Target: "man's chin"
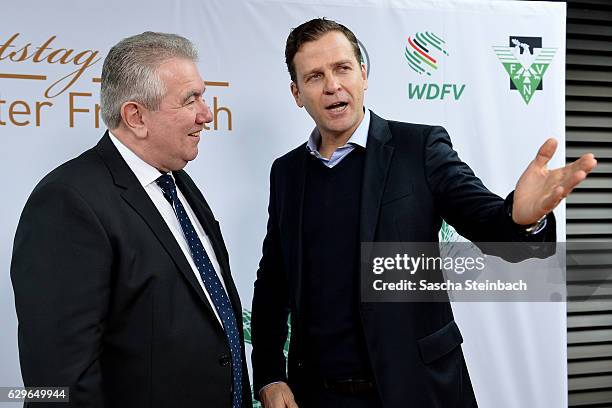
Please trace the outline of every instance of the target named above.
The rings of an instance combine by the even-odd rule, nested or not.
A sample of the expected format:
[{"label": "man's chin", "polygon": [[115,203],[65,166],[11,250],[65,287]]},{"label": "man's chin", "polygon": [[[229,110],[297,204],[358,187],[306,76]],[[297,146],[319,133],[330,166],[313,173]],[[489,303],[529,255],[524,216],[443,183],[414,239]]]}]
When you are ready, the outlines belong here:
[{"label": "man's chin", "polygon": [[199,151],[197,145],[183,158],[187,161],[191,161],[196,159],[198,155]]},{"label": "man's chin", "polygon": [[355,124],[351,123],[344,122],[342,123],[332,123],[328,124],[327,129],[326,128],[328,134],[340,136],[344,135],[348,132],[351,132],[353,129],[353,125]]},{"label": "man's chin", "polygon": [[190,162],[196,159],[197,155],[197,154],[189,158],[187,158],[183,165],[184,168],[189,162]]},{"label": "man's chin", "polygon": [[178,171],[183,169],[190,162],[196,159],[198,153],[196,149],[196,152],[192,154],[184,156],[181,160],[177,160],[170,166],[168,167],[171,167],[171,171]]}]

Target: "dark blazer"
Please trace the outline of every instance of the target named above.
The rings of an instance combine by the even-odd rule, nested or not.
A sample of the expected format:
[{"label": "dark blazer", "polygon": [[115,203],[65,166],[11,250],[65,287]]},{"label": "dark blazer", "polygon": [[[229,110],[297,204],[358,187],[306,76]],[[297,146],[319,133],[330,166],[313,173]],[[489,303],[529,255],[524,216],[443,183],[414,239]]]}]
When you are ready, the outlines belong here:
[{"label": "dark blazer", "polygon": [[[443,218],[462,235],[473,241],[494,242],[526,239],[507,212],[511,199],[505,200],[487,190],[466,164],[461,161],[452,147],[449,136],[443,128],[388,121],[372,113],[366,150],[360,207],[360,242],[436,242]],[[288,381],[298,400],[309,390],[304,388],[309,363],[304,360],[302,305],[302,207],[308,150],[302,145],[273,162],[270,179],[269,218],[254,293],[252,315],[252,357],[255,391],[274,381]],[[359,310],[369,356],[378,390],[385,408],[474,407],[476,403],[461,349],[462,337],[453,317],[450,303],[359,303]],[[291,314],[291,336],[287,378],[282,350],[287,336],[287,319]],[[554,240],[555,224],[552,214],[545,232],[539,234],[538,240]]]},{"label": "dark blazer", "polygon": [[[11,269],[19,325],[18,336],[22,376],[25,386],[70,386],[70,407],[231,407],[231,374],[229,346],[223,330],[181,249],[153,203],[106,133],[96,146],[51,172],[36,186],[23,211],[15,237]],[[239,325],[242,330],[242,308],[230,272],[228,255],[218,223],[201,193],[185,171],[174,172],[177,183],[211,240]],[[244,407],[251,407],[250,386],[245,363],[243,381]]]}]

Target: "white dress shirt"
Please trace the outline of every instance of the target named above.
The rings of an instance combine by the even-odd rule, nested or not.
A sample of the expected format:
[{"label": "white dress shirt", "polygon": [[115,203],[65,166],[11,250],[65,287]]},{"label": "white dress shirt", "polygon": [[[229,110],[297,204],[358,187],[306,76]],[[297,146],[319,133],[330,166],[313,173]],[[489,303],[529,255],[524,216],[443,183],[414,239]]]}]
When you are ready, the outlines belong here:
[{"label": "white dress shirt", "polygon": [[[110,138],[118,150],[120,154],[139,181],[157,209],[176,240],[185,256],[209,303],[218,321],[222,325],[221,320],[193,260],[188,244],[185,238],[179,222],[175,214],[174,209],[164,196],[162,190],[155,181],[161,175],[160,171],[143,160],[127,147],[109,131]],[[219,272],[220,267],[211,243],[200,223],[185,197],[177,186],[177,194],[179,199],[183,205],[210,260],[224,288],[227,292],[224,281]],[[174,176],[170,173],[170,174],[174,181]]]},{"label": "white dress shirt", "polygon": [[365,149],[367,144],[370,121],[370,111],[364,107],[364,116],[358,127],[351,136],[345,145],[339,147],[334,151],[329,159],[326,158],[320,154],[319,149],[321,142],[321,134],[316,126],[311,133],[306,146],[309,153],[317,158],[330,169],[340,163],[349,153],[353,151],[356,146],[360,146]]}]

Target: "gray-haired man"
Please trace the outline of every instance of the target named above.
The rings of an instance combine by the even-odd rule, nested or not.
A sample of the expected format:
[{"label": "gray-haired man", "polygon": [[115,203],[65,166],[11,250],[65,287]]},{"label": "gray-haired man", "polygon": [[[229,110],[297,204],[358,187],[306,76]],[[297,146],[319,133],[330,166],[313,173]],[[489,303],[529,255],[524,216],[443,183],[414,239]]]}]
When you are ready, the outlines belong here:
[{"label": "gray-haired man", "polygon": [[177,35],[148,32],[122,40],[109,51],[102,70],[101,106],[103,118],[109,129],[96,146],[54,170],[38,184],[25,206],[15,238],[11,270],[19,322],[19,347],[23,380],[26,386],[69,386],[71,407],[251,407],[250,388],[244,356],[240,300],[230,274],[228,256],[217,221],[198,188],[182,168],[197,156],[201,130],[213,118],[203,96],[206,87],[196,68],[197,53],[190,41]]}]

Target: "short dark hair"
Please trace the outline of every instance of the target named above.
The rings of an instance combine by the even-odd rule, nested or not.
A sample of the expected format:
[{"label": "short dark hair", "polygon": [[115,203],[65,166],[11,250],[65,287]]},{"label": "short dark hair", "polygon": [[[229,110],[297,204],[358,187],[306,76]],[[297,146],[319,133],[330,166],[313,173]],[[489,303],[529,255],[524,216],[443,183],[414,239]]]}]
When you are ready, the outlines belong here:
[{"label": "short dark hair", "polygon": [[285,58],[288,70],[292,81],[296,83],[296,75],[294,61],[295,55],[304,43],[317,40],[327,33],[334,31],[338,31],[345,35],[352,47],[358,63],[362,63],[362,57],[358,41],[353,32],[345,26],[332,20],[324,18],[317,18],[306,22],[292,29],[286,41],[285,54]]}]

